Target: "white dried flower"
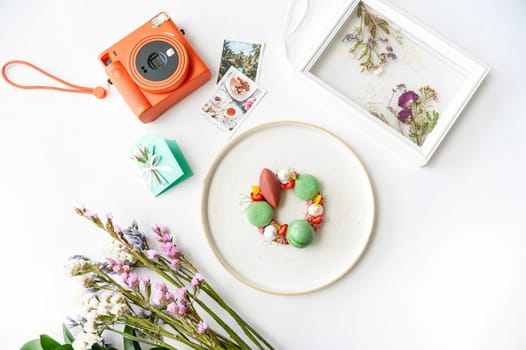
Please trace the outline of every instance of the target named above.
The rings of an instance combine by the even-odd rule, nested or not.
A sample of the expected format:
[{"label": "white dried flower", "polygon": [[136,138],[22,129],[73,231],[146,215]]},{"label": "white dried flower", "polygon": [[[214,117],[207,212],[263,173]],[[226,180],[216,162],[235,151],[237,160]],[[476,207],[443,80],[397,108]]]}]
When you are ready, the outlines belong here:
[{"label": "white dried flower", "polygon": [[84,314],[85,319],[88,321],[92,320],[94,321],[98,318],[99,314],[98,315],[97,309],[92,309],[86,314]]},{"label": "white dried flower", "polygon": [[117,241],[113,239],[112,239],[110,243],[110,251],[109,255],[114,258],[127,264],[132,265],[136,263],[137,261],[133,256],[127,252],[127,248]]},{"label": "white dried flower", "polygon": [[92,267],[90,262],[86,260],[74,258],[69,261],[68,265],[66,265],[66,271],[69,276],[77,276],[83,273],[86,273]]},{"label": "white dried flower", "polygon": [[111,314],[115,315],[115,317],[119,317],[125,314],[128,309],[127,305],[125,304],[115,304],[110,311]]},{"label": "white dried flower", "polygon": [[90,333],[82,332],[78,334],[76,338],[72,344],[74,350],[90,350],[93,345],[93,344],[97,343],[102,340],[102,337],[95,333]]},{"label": "white dried flower", "polygon": [[104,291],[99,295],[99,299],[101,302],[110,303],[112,296],[113,298],[114,293],[109,291]]},{"label": "white dried flower", "polygon": [[383,68],[382,66],[379,66],[375,69],[374,69],[373,73],[378,76],[379,75],[383,72]]},{"label": "white dried flower", "polygon": [[92,288],[96,287],[97,283],[97,279],[94,275],[88,274],[84,275],[83,274],[80,278],[81,283],[84,288]]},{"label": "white dried flower", "polygon": [[111,298],[111,303],[116,304],[121,304],[125,302],[125,300],[122,294],[118,293],[114,293]]},{"label": "white dried flower", "polygon": [[[82,306],[86,309],[93,309],[97,308],[98,304],[99,304],[99,300],[97,295],[93,293],[90,293],[85,295],[82,302]],[[88,313],[89,311],[85,312]]]},{"label": "white dried flower", "polygon": [[89,319],[84,323],[83,328],[84,332],[89,333],[96,333],[97,331],[97,325],[95,320],[93,319]]}]

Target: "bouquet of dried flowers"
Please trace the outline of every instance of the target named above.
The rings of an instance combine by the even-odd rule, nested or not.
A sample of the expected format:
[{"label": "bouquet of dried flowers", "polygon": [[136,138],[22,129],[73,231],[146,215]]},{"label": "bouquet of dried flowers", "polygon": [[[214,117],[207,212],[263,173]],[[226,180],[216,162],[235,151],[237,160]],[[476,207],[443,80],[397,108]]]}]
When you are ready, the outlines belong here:
[{"label": "bouquet of dried flowers", "polygon": [[[152,249],[144,233],[140,231],[135,221],[128,229],[122,229],[114,223],[111,215],[107,215],[105,222],[97,215],[83,208],[76,208],[77,213],[92,222],[111,236],[118,254],[101,262],[93,261],[86,257],[77,255],[71,258],[68,269],[71,276],[80,276],[84,286],[87,290],[80,315],[74,319],[69,319],[69,326],[82,328],[80,332],[72,342],[73,350],[82,350],[93,349],[97,346],[106,346],[102,337],[104,332],[114,332],[124,337],[125,349],[139,350],[141,344],[145,344],[157,350],[174,350],[179,343],[193,349],[274,349],[265,339],[225,302],[180,250],[166,227],[155,226],[151,229],[160,245],[160,251]],[[244,334],[240,335],[211,308],[210,301],[227,312]],[[157,284],[153,283],[153,273],[164,281]],[[214,329],[206,319],[214,320],[220,330]],[[139,268],[144,268],[146,273],[139,276]],[[208,304],[202,296],[203,292],[207,296]]]}]

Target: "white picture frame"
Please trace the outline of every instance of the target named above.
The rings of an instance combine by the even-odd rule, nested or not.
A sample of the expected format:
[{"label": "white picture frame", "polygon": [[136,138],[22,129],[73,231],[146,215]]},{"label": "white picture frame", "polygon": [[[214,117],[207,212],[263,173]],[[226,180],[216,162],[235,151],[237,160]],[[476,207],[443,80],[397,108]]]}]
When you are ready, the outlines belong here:
[{"label": "white picture frame", "polygon": [[[333,98],[338,99],[350,109],[349,118],[352,122],[357,124],[372,137],[376,137],[389,147],[411,158],[421,167],[427,163],[489,71],[489,67],[456,47],[383,0],[348,0],[298,68],[300,75],[318,87]],[[434,127],[419,145],[400,129],[397,130],[385,120],[374,116],[360,95],[364,90],[373,89],[372,99],[383,94],[380,98],[386,99],[386,93],[398,77],[414,77],[414,83],[422,83],[409,89],[417,91],[422,85],[439,86],[437,93],[440,116]],[[408,57],[388,62],[379,76],[370,71],[360,72],[354,69],[362,67],[357,57],[345,56],[350,50],[343,45],[343,34],[357,27],[357,10],[360,3],[366,6],[371,12],[385,19],[393,29],[390,33],[396,32],[401,38],[401,47],[406,43],[401,53]],[[424,61],[418,63],[418,72],[410,63],[418,56]],[[382,76],[386,70],[391,70],[382,81]],[[394,111],[391,116],[400,124]],[[395,92],[393,88],[391,96],[391,103]],[[429,75],[430,81],[424,84],[425,80]],[[440,99],[440,95],[445,95],[445,101]],[[410,75],[411,69],[415,69],[415,73]],[[451,68],[451,72],[443,71]]]}]

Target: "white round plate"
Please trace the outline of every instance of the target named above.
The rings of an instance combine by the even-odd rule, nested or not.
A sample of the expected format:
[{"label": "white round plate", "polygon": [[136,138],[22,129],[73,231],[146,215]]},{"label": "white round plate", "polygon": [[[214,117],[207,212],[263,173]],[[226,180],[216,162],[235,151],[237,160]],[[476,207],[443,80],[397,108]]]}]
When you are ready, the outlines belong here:
[{"label": "white round plate", "polygon": [[[214,253],[227,270],[241,281],[254,288],[274,294],[299,294],[314,291],[335,282],[354,266],[366,248],[373,228],[375,211],[374,195],[368,175],[360,160],[346,144],[330,132],[310,124],[284,121],[262,125],[249,130],[232,140],[218,155],[205,179],[202,197],[202,218],[205,234]],[[245,214],[252,185],[258,185],[260,172],[264,167],[276,172],[284,168],[293,168],[299,173],[309,173],[318,178],[325,205],[324,221],[312,244],[303,249],[266,242],[258,230],[249,223]],[[282,224],[303,218],[307,206],[290,191],[283,191],[280,205],[275,212],[277,221]]]}]

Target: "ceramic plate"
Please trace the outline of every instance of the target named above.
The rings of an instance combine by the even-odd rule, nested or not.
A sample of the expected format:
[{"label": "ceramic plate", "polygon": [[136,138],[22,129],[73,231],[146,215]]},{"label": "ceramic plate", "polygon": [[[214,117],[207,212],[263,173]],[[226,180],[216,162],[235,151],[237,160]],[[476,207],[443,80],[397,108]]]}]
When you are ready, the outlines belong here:
[{"label": "ceramic plate", "polygon": [[[354,266],[366,248],[373,228],[375,211],[373,191],[367,173],[359,159],[346,144],[330,132],[313,125],[295,122],[278,122],[258,126],[236,137],[221,151],[212,165],[205,180],[202,198],[202,218],[205,233],[212,249],[223,266],[239,280],[256,289],[275,294],[299,294],[313,291],[328,285],[340,278]],[[294,168],[298,173],[311,174],[318,178],[321,192],[324,196],[325,210],[324,221],[312,244],[303,249],[266,242],[256,228],[250,225],[245,215],[252,185],[258,185],[259,175],[263,168],[268,168],[276,172],[283,168]],[[299,199],[290,191],[283,191],[281,201],[275,216],[280,224],[288,223],[296,219],[303,219],[306,208],[305,202]]]}]

